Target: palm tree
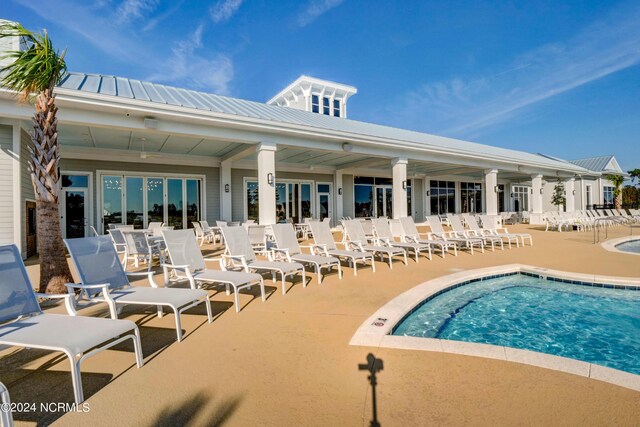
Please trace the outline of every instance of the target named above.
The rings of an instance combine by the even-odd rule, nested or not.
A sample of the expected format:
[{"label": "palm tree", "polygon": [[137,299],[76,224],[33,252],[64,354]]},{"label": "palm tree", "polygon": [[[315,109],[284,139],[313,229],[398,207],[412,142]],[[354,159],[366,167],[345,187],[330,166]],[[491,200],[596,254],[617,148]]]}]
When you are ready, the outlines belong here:
[{"label": "palm tree", "polygon": [[52,293],[65,292],[64,283],[69,282],[72,278],[66,258],[62,240],[58,200],[59,194],[59,149],[57,129],[57,108],[55,104],[54,88],[66,71],[65,52],[59,54],[54,48],[46,30],[38,34],[28,30],[18,23],[6,22],[0,26],[0,38],[18,37],[27,44],[25,50],[8,51],[3,57],[12,60],[10,64],[2,68],[0,72],[5,73],[0,81],[1,85],[20,94],[22,102],[35,99],[35,112],[33,120],[32,144],[29,148],[30,154],[29,165],[36,201],[38,248],[40,259],[40,274],[39,291]]},{"label": "palm tree", "polygon": [[613,190],[615,205],[615,209],[619,211],[622,209],[622,186],[625,180],[625,178],[621,175],[608,175],[604,177],[611,182],[614,186],[614,192]]}]

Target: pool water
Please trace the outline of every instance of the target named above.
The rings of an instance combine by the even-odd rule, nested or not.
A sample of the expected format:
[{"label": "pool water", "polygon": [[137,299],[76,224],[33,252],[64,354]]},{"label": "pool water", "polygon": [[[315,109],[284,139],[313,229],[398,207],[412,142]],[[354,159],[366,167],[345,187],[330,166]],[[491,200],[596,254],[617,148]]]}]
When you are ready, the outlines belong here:
[{"label": "pool water", "polygon": [[618,250],[626,252],[639,253],[640,253],[640,239],[636,239],[638,240],[632,240],[625,242],[619,244],[615,246]]},{"label": "pool water", "polygon": [[429,300],[406,317],[394,328],[393,335],[435,338],[498,345],[534,351],[581,360],[633,373],[640,374],[640,291],[624,289],[610,289],[557,282],[519,274],[514,274],[470,283],[445,292]]}]

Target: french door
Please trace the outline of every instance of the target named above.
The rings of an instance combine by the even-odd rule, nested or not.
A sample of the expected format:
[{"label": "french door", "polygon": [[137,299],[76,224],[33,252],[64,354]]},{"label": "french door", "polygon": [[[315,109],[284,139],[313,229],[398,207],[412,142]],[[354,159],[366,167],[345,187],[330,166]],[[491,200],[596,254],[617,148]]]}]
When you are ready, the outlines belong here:
[{"label": "french door", "polygon": [[392,186],[375,186],[375,195],[376,193],[375,201],[376,205],[375,210],[377,217],[392,217]]},{"label": "french door", "polygon": [[88,229],[89,225],[88,221],[89,215],[88,192],[88,188],[65,188],[62,192],[62,211],[61,213],[63,238],[79,238],[87,236],[90,233]]},{"label": "french door", "polygon": [[289,219],[296,223],[301,222],[306,218],[312,217],[312,183],[288,181],[276,182],[276,217],[278,222],[283,222]]}]

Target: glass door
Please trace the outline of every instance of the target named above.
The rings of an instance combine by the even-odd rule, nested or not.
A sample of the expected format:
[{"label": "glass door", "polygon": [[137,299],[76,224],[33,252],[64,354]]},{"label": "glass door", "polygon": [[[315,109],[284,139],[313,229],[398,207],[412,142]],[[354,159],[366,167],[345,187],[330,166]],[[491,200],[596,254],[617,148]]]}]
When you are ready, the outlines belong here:
[{"label": "glass door", "polygon": [[388,186],[375,186],[376,198],[376,207],[375,211],[377,217],[392,217],[392,187]]},{"label": "glass door", "polygon": [[516,212],[529,211],[529,201],[530,187],[526,186],[513,186],[512,189],[513,206],[513,210]]},{"label": "glass door", "polygon": [[332,219],[333,213],[331,193],[331,184],[327,183],[317,183],[317,198],[316,202],[318,207],[317,216],[318,219],[323,220],[328,217]]},{"label": "glass door", "polygon": [[144,181],[142,177],[125,177],[125,186],[126,224],[133,225],[135,229],[140,229],[145,228],[144,219],[144,210],[143,206],[144,204],[143,195]]},{"label": "glass door", "polygon": [[183,179],[175,179],[167,178],[167,196],[168,226],[172,226],[176,229],[184,229],[183,214]]},{"label": "glass door", "polygon": [[88,233],[88,213],[87,194],[87,189],[72,188],[74,189],[63,189],[62,217],[63,227],[63,238],[80,238],[85,237]]}]

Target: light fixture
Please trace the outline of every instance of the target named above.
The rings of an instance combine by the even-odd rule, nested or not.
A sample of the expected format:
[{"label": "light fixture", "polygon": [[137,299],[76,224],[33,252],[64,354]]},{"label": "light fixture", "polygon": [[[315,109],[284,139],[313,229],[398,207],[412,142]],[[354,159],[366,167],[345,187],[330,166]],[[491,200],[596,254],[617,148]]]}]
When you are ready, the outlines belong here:
[{"label": "light fixture", "polygon": [[338,195],[342,195],[342,191],[343,191],[341,187],[339,188],[338,189]]},{"label": "light fixture", "polygon": [[352,151],[353,147],[351,144],[347,143],[343,143],[342,145],[342,149],[347,152],[348,152]]},{"label": "light fixture", "polygon": [[427,190],[426,192],[426,196],[429,197],[430,195],[430,190]]},{"label": "light fixture", "polygon": [[407,182],[408,181],[404,180],[402,182],[402,189],[405,190],[407,189]]},{"label": "light fixture", "polygon": [[495,188],[494,189],[495,193],[499,193],[500,191],[499,186],[497,185],[493,187]]},{"label": "light fixture", "polygon": [[274,181],[274,177],[273,173],[268,173],[267,176],[267,182],[269,185],[273,185]]},{"label": "light fixture", "polygon": [[513,191],[510,195],[511,198],[514,198],[514,194]]},{"label": "light fixture", "polygon": [[576,191],[575,190],[576,189],[572,190],[572,193],[575,197]]},{"label": "light fixture", "polygon": [[540,188],[540,194],[543,194],[544,193],[544,189],[542,188]]},{"label": "light fixture", "polygon": [[230,191],[230,186],[227,182],[224,187],[225,193],[229,193]]}]

